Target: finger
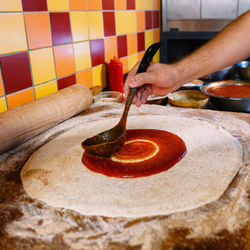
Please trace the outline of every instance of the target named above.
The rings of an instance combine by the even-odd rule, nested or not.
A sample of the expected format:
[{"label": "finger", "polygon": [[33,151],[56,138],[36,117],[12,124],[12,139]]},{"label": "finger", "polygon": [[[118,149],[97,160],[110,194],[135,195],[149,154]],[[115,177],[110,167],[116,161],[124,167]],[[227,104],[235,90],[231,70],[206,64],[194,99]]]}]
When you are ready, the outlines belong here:
[{"label": "finger", "polygon": [[149,72],[144,72],[146,73],[142,73],[135,75],[131,80],[130,78],[129,87],[133,88],[135,87],[139,87],[145,84],[153,84],[154,82],[155,75],[153,73]]}]

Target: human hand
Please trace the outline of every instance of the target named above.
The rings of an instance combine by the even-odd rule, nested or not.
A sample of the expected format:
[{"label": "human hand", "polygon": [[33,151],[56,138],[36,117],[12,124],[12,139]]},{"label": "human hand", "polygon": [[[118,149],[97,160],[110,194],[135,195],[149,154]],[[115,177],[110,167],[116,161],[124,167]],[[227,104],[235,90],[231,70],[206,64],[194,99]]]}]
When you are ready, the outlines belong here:
[{"label": "human hand", "polygon": [[177,89],[181,86],[180,83],[180,76],[177,69],[175,68],[174,64],[151,63],[147,69],[147,72],[138,74],[136,75],[140,62],[137,63],[128,75],[125,83],[124,90],[125,96],[127,97],[129,92],[129,88],[133,88],[138,87],[137,91],[133,100],[133,104],[139,107],[141,104],[145,104],[147,100],[149,95],[153,94],[158,95],[164,95],[169,93]]}]

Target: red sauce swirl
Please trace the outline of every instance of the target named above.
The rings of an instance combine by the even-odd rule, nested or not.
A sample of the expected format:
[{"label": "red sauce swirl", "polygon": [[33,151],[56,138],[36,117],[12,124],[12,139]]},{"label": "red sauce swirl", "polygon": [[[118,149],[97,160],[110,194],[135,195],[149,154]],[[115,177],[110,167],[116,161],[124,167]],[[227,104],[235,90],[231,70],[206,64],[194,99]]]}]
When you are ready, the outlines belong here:
[{"label": "red sauce swirl", "polygon": [[[127,142],[119,152],[114,155],[116,157],[121,160],[133,160],[130,162],[125,162],[115,161],[110,158],[104,158],[95,156],[84,152],[82,159],[82,163],[90,170],[110,177],[125,178],[132,178],[148,176],[167,170],[172,167],[186,155],[186,148],[185,144],[181,138],[174,134],[166,131],[151,129],[133,129],[131,130],[127,130],[125,143]],[[149,157],[149,159],[144,160],[142,159]],[[139,139],[139,141],[132,142],[137,139]]]},{"label": "red sauce swirl", "polygon": [[243,98],[250,97],[250,86],[245,85],[241,85],[232,84],[228,85],[222,85],[214,87],[211,87],[207,89],[207,91],[213,94],[228,97],[239,97]]}]

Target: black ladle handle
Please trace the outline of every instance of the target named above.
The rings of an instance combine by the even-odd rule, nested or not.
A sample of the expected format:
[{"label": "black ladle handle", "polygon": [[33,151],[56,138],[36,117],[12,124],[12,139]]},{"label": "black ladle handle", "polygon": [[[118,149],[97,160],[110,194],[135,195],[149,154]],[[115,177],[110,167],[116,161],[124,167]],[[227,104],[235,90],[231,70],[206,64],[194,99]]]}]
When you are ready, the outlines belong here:
[{"label": "black ladle handle", "polygon": [[[162,43],[160,42],[152,44],[150,47],[149,46],[145,53],[140,64],[136,74],[146,72],[147,68],[149,65],[153,57],[159,49],[160,48]],[[137,86],[136,88],[130,88],[129,94],[127,98],[124,111],[122,116],[123,120],[124,121],[126,125],[126,120],[129,109],[135,94],[137,90]]]}]

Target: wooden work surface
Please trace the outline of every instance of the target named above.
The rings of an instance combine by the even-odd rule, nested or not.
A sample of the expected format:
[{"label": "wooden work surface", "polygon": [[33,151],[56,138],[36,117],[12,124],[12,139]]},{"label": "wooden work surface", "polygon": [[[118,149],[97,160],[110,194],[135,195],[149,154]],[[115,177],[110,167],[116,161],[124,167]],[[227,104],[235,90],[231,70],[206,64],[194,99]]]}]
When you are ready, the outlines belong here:
[{"label": "wooden work surface", "polygon": [[128,115],[171,115],[204,120],[221,126],[228,131],[241,142],[244,149],[244,165],[232,182],[227,190],[220,199],[202,207],[184,212],[175,213],[167,216],[159,216],[143,218],[110,218],[98,216],[85,216],[70,210],[51,207],[42,202],[30,198],[24,191],[20,178],[20,171],[31,154],[42,145],[67,130],[78,125],[91,121],[113,117],[120,117],[123,108],[123,104],[100,104],[96,103],[80,114],[64,122],[6,153],[0,156],[0,249],[127,249],[246,249],[250,249],[249,199],[250,195],[250,114],[205,110],[185,109],[152,105],[144,105],[140,108],[132,107]]}]

